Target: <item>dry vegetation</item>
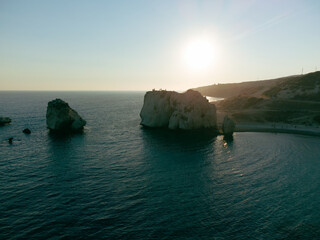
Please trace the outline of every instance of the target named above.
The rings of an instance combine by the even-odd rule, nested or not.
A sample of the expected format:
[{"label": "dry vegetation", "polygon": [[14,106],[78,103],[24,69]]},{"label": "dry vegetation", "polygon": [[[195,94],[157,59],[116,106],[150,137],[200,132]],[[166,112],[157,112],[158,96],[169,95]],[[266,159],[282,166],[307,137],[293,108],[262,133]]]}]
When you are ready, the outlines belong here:
[{"label": "dry vegetation", "polygon": [[308,73],[310,74],[260,81],[229,84],[220,84],[197,88],[202,94],[208,96],[226,98],[216,103],[218,111],[222,114],[229,113],[237,123],[260,122],[279,122],[293,124],[301,124],[309,126],[320,126],[320,72]]}]

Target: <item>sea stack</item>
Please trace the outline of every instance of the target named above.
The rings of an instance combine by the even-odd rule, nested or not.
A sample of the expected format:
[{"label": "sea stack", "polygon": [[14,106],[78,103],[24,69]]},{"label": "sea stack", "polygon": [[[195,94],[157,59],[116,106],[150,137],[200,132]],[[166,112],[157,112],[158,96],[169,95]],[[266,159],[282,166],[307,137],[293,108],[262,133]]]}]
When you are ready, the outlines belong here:
[{"label": "sea stack", "polygon": [[224,118],[222,126],[222,129],[224,136],[229,137],[227,136],[232,136],[233,133],[235,129],[235,124],[233,120],[226,115]]},{"label": "sea stack", "polygon": [[11,119],[8,117],[0,117],[0,126],[5,125],[11,123]]},{"label": "sea stack", "polygon": [[157,91],[153,90],[146,93],[144,97],[144,103],[140,113],[141,121],[141,125],[148,127],[163,127],[171,129],[181,129],[186,130],[207,128],[211,128],[216,130],[217,124],[216,108],[214,104],[210,104],[207,99],[198,92],[193,90],[189,90],[184,93],[179,93],[172,91],[161,90]]},{"label": "sea stack", "polygon": [[60,99],[56,99],[49,102],[47,107],[46,120],[47,126],[50,130],[54,131],[65,132],[70,132],[81,131],[86,124],[86,121],[80,117],[78,113],[69,106],[69,104],[64,101]]}]

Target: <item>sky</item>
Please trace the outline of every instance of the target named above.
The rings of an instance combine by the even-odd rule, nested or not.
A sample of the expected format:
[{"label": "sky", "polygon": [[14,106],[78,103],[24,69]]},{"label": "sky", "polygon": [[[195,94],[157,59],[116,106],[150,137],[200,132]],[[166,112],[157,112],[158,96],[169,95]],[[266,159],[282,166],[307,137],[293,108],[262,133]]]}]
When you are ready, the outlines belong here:
[{"label": "sky", "polygon": [[[56,1],[44,0],[0,0],[0,90],[134,90],[149,90],[154,89],[181,90],[213,84],[261,80],[316,71],[320,69],[320,1],[316,0],[179,0],[119,0],[115,1],[83,0]],[[212,49],[204,48],[200,55],[188,55],[192,62],[187,64],[186,56],[187,48],[199,39],[205,39]],[[193,67],[197,64],[204,67],[200,70]],[[208,63],[201,62],[208,58]]]}]

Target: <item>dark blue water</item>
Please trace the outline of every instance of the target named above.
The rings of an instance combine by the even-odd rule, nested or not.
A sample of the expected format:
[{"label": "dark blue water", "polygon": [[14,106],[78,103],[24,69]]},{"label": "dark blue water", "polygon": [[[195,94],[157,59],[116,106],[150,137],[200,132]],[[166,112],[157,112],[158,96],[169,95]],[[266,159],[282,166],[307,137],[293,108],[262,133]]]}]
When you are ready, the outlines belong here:
[{"label": "dark blue water", "polygon": [[[178,132],[144,129],[139,126],[139,114],[143,101],[143,93],[98,92],[0,92],[0,115],[12,117],[12,125],[0,127],[0,239],[208,239],[314,239],[320,237],[320,137],[283,134],[253,133],[236,133],[233,142],[225,142],[222,137],[200,132]],[[46,128],[45,117],[47,102],[57,97],[64,99],[88,122],[83,134],[64,137],[50,134]],[[26,127],[31,129],[32,135],[25,135],[21,132]],[[6,141],[8,137],[15,137],[12,146]]]}]

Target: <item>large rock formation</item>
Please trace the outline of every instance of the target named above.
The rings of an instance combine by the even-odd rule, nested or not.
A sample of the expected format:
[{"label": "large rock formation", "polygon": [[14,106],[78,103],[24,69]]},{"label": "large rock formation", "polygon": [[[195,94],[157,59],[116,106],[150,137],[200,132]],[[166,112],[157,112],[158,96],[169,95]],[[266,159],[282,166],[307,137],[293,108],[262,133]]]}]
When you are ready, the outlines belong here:
[{"label": "large rock formation", "polygon": [[60,99],[56,99],[49,102],[47,107],[46,120],[47,126],[50,130],[59,131],[77,131],[82,130],[85,125],[86,125],[86,121],[81,118],[76,111],[69,107],[68,103],[67,103]]},{"label": "large rock formation", "polygon": [[11,121],[11,119],[7,117],[0,117],[0,127],[2,125],[9,124]]},{"label": "large rock formation", "polygon": [[216,110],[215,105],[209,103],[208,100],[199,93],[193,90],[189,90],[184,93],[179,93],[171,91],[153,91],[146,92],[144,99],[144,104],[140,113],[141,121],[141,125],[149,127],[167,127],[170,129],[189,129],[216,128]]},{"label": "large rock formation", "polygon": [[222,130],[224,135],[227,136],[232,136],[233,133],[235,129],[235,124],[233,120],[226,115],[224,118],[222,126]]}]

